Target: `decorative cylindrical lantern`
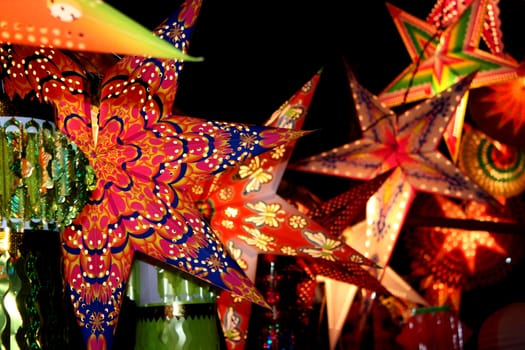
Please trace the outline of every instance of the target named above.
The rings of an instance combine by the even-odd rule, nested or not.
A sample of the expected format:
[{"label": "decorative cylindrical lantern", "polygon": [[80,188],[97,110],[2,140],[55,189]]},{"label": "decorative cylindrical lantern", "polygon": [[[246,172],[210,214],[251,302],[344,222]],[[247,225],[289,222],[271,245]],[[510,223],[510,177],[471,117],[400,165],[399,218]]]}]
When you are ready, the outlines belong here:
[{"label": "decorative cylindrical lantern", "polygon": [[396,338],[397,342],[403,346],[403,349],[410,350],[426,349],[433,350],[460,350],[464,348],[465,339],[461,322],[454,312],[446,305],[441,307],[430,307],[414,309],[412,315],[405,323],[400,334]]},{"label": "decorative cylindrical lantern", "polygon": [[215,287],[200,280],[193,276],[169,266],[162,267],[136,258],[133,264],[132,271],[129,281],[128,296],[136,303],[136,326],[135,349],[146,350],[216,350],[225,349],[224,337],[221,333],[216,304],[217,294]]},{"label": "decorative cylindrical lantern", "polygon": [[82,343],[74,343],[79,329],[74,320],[70,302],[66,299],[61,272],[60,229],[71,223],[86,203],[94,180],[93,172],[82,152],[57,129],[53,122],[53,111],[38,102],[17,99],[12,101],[4,97],[0,99],[0,186],[0,296],[3,302],[0,308],[0,330],[2,334],[2,344],[8,349],[25,348],[29,349],[74,347]]}]

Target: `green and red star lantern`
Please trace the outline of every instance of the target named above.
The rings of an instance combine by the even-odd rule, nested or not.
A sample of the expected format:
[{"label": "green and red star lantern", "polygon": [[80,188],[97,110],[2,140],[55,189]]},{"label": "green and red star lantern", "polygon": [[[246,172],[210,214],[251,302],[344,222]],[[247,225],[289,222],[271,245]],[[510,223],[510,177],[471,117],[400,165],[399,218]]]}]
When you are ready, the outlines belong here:
[{"label": "green and red star lantern", "polygon": [[[483,5],[486,6],[481,33],[482,38],[492,54],[503,57],[505,55],[503,37],[501,29],[500,11],[498,6],[499,0],[489,0]],[[427,22],[431,23],[439,28],[446,28],[458,19],[459,16],[472,4],[473,0],[438,0],[427,17]]]},{"label": "green and red star lantern", "polygon": [[[463,77],[475,71],[478,72],[471,85],[471,89],[514,79],[518,76],[517,71],[518,66],[515,61],[482,50],[478,48],[484,23],[487,0],[474,0],[461,14],[457,19],[444,29],[440,27],[411,15],[392,5],[387,4],[390,13],[405,45],[411,58],[411,64],[396,77],[378,96],[381,102],[388,106],[393,107],[431,97],[449,87]],[[456,161],[459,150],[464,117],[468,96],[468,91],[465,95],[444,135],[452,159]]]}]

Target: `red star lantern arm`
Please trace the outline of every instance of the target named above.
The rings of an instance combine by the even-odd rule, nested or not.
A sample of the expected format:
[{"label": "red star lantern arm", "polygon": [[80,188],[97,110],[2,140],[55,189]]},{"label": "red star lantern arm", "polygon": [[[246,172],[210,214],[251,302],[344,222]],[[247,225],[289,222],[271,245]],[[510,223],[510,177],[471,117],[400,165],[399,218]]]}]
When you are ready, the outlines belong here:
[{"label": "red star lantern arm", "polygon": [[315,276],[323,276],[357,286],[364,289],[375,292],[379,294],[386,295],[390,294],[385,287],[381,284],[379,280],[375,278],[369,280],[370,272],[364,269],[357,269],[353,268],[352,263],[347,262],[343,262],[340,264],[334,264],[322,259],[316,259],[309,257],[301,257],[302,263],[307,265],[311,274]]},{"label": "red star lantern arm", "polygon": [[311,213],[310,217],[329,230],[333,237],[339,237],[346,228],[366,218],[366,204],[371,196],[378,191],[381,186],[390,175],[389,171],[370,180],[356,185],[350,189],[330,199],[314,209]]}]

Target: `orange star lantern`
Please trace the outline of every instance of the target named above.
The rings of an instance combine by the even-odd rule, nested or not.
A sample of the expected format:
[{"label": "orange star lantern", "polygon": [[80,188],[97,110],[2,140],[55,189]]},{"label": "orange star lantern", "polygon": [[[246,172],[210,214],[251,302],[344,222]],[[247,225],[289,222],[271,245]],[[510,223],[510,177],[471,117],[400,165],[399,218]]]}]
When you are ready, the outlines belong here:
[{"label": "orange star lantern", "polygon": [[[450,303],[454,311],[459,311],[461,295],[462,291],[477,287],[491,284],[503,278],[521,258],[523,241],[518,235],[506,233],[501,234],[485,231],[468,230],[445,227],[420,227],[407,231],[405,238],[409,253],[413,259],[412,266],[415,275],[422,277],[421,286],[426,292],[427,300],[433,305],[442,306]],[[504,207],[497,207],[473,201],[460,202],[438,195],[421,194],[415,201],[411,215],[428,216],[433,217],[440,216],[457,219],[474,219],[483,221],[512,223],[516,221],[512,214]]]}]

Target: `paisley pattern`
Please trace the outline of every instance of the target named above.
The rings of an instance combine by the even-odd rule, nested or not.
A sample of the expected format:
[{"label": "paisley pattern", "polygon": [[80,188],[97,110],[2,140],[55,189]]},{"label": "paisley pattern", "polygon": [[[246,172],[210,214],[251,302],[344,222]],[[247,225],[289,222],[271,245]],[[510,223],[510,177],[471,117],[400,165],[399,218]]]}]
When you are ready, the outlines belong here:
[{"label": "paisley pattern", "polygon": [[[296,139],[305,133],[292,130],[206,120],[171,114],[182,62],[144,57],[124,57],[105,72],[100,89],[93,89],[83,67],[68,53],[51,49],[4,45],[0,51],[3,77],[8,95],[32,96],[56,106],[58,128],[84,152],[96,174],[97,184],[87,204],[71,225],[63,230],[64,275],[78,321],[88,349],[110,349],[134,253],[139,252],[174,266],[216,286],[262,306],[268,305],[214,233],[197,208],[189,190],[198,184],[210,180],[212,176],[246,159]],[[155,31],[165,39],[184,49],[201,5],[201,1],[188,1]],[[93,96],[89,91],[100,91],[100,96]]]}]

